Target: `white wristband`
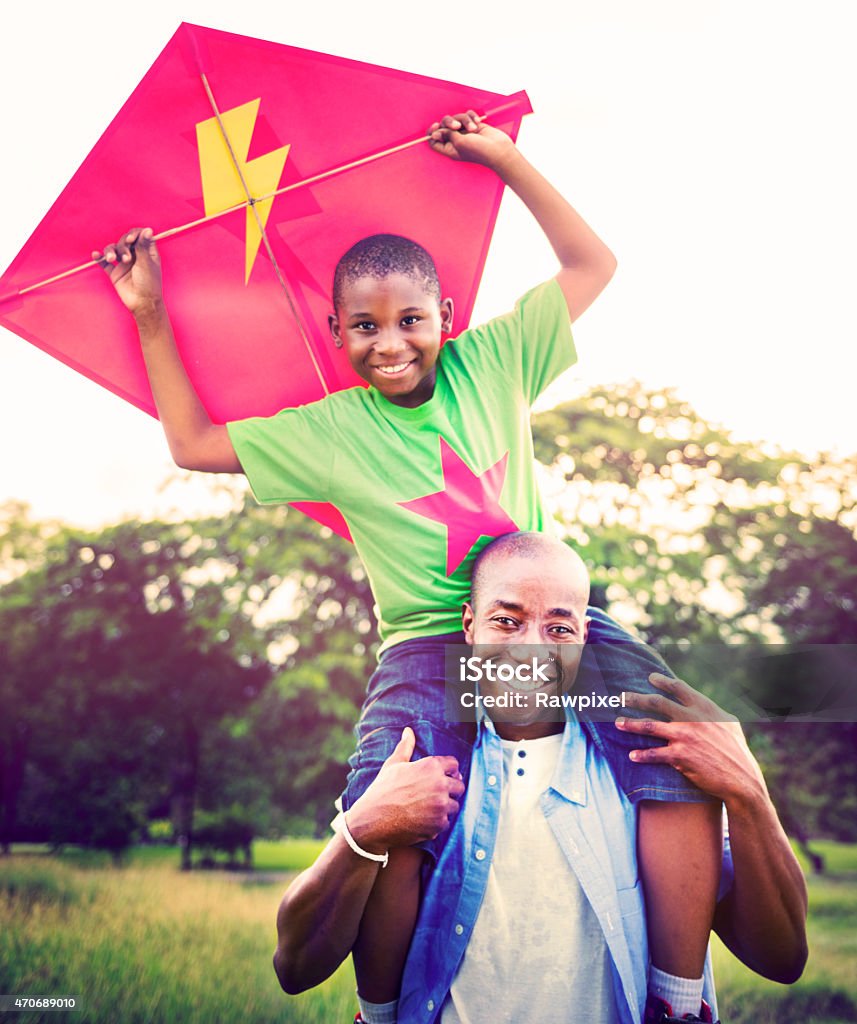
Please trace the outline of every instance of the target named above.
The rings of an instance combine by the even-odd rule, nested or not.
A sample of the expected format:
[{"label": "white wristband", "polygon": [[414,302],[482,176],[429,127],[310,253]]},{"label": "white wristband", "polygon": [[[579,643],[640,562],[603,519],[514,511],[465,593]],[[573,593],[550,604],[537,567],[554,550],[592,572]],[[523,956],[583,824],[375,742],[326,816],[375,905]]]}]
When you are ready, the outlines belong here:
[{"label": "white wristband", "polygon": [[345,814],[340,814],[341,833],[346,842],[353,852],[366,859],[380,863],[382,868],[387,866],[389,858],[389,852],[382,854],[374,854],[361,848],[356,842],[351,834],[346,821]]}]

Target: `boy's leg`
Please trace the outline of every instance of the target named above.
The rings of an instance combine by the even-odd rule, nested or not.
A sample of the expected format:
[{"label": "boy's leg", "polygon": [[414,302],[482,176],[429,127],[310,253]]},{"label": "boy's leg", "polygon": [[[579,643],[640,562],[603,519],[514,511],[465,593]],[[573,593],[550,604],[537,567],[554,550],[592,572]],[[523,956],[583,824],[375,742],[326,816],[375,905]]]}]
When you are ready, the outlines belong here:
[{"label": "boy's leg", "polygon": [[[649,675],[656,672],[671,676],[675,675],[657,652],[627,631],[600,609],[591,607],[586,610],[590,620],[589,634],[575,686],[575,693],[618,696],[625,690],[664,695],[648,681]],[[648,800],[695,803],[711,802],[710,798],[669,765],[634,763],[628,758],[631,750],[664,744],[662,740],[618,730],[614,723],[619,714],[629,717],[645,717],[643,713],[630,708],[611,708],[586,713],[582,716],[591,722],[593,739],[611,765],[620,787],[633,803]]]},{"label": "boy's leg", "polygon": [[[700,986],[712,923],[722,863],[721,807],[714,803],[675,803],[659,801],[645,801],[641,804],[638,825],[638,861],[645,897],[651,963],[661,971],[686,979],[700,979]],[[695,1005],[688,1008],[690,1012],[698,1012],[698,998]]]},{"label": "boy's leg", "polygon": [[[639,803],[638,840],[639,868],[645,894],[651,963],[661,971],[681,979],[694,979],[701,994],[703,971],[722,865],[721,804],[704,794],[669,765],[634,764],[629,758],[630,750],[663,742],[616,729],[613,720],[593,722],[594,739],[610,762],[620,786],[632,802]],[[612,696],[627,690],[658,692],[647,680],[652,671],[673,675],[659,655],[619,626],[600,609],[588,609],[591,622],[583,669],[576,685],[577,693],[587,693],[589,689]],[[688,1012],[699,1012],[699,1000]],[[636,713],[628,708],[620,713],[627,716]]]},{"label": "boy's leg", "polygon": [[[460,772],[466,784],[475,729],[472,723],[448,723],[445,719],[445,654],[447,642],[464,643],[462,633],[407,642],[386,651],[367,688],[367,695],[356,730],[358,740],[357,749],[350,759],[351,770],[342,799],[343,811],[352,805],[369,785],[398,742],[405,725],[413,728],[416,742],[414,759],[432,755],[451,755],[458,759]],[[388,866],[380,871],[367,903],[353,954],[359,996],[371,1003],[386,1003],[398,998],[402,975],[419,908],[422,873],[435,864],[448,835],[448,830],[429,842],[391,851]]]},{"label": "boy's leg", "polygon": [[416,846],[391,851],[387,867],[380,872],[365,909],[358,937],[352,952],[358,991],[363,998],[373,1003],[385,1003],[398,998],[404,966],[418,914],[421,889],[420,880],[423,860],[428,855]]}]

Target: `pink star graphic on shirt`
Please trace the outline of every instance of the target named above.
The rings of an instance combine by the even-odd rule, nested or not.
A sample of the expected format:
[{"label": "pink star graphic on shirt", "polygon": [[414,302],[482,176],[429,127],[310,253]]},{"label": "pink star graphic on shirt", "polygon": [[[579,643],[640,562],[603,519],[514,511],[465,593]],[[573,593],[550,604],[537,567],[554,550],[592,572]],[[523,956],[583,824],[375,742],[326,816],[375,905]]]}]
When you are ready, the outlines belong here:
[{"label": "pink star graphic on shirt", "polygon": [[427,518],[444,524],[447,529],[447,575],[451,576],[463,561],[476,541],[482,536],[496,537],[511,532],[516,532],[520,529],[499,504],[499,498],[505,480],[508,451],[492,466],[482,474],[476,475],[444,439],[439,437],[444,489],[410,501],[397,504]]}]

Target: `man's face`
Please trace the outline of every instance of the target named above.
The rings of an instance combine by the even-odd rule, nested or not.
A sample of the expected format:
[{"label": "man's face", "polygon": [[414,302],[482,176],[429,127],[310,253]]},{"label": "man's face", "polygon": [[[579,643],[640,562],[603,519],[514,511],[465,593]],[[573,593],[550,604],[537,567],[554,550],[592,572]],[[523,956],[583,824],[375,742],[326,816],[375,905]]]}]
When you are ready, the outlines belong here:
[{"label": "man's face", "polygon": [[521,665],[531,664],[534,656],[543,667],[547,663],[548,682],[480,682],[480,694],[498,694],[513,690],[527,695],[527,708],[492,709],[493,720],[524,725],[534,722],[557,719],[557,711],[538,707],[534,694],[566,692],[571,688],[578,669],[589,625],[586,613],[589,589],[587,577],[567,561],[549,555],[536,557],[498,555],[483,569],[476,603],[465,605],[463,623],[466,638],[482,659]]},{"label": "man's face", "polygon": [[435,365],[440,347],[441,333],[450,329],[452,321],[452,302],[448,299],[439,302],[433,294],[426,292],[419,280],[402,274],[392,274],[384,278],[362,277],[345,285],[336,314],[330,317],[330,330],[335,341],[345,347],[352,366],[358,375],[396,404],[412,407],[420,405],[433,395],[435,377]]}]

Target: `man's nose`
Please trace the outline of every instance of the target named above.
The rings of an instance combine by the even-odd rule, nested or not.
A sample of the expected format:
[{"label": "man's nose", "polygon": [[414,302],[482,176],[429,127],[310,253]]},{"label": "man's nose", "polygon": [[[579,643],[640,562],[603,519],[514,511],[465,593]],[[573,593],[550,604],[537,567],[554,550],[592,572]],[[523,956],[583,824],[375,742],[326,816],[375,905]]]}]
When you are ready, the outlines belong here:
[{"label": "man's nose", "polygon": [[517,659],[521,661],[529,661],[534,655],[540,657],[544,654],[546,656],[553,648],[549,645],[545,645],[541,632],[537,623],[528,623],[516,639],[515,648],[521,648],[516,653]]}]

